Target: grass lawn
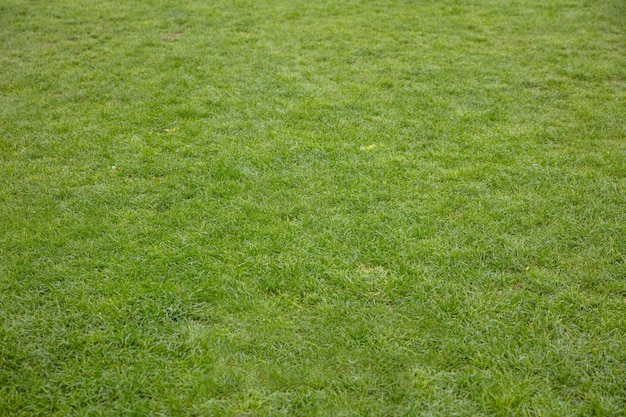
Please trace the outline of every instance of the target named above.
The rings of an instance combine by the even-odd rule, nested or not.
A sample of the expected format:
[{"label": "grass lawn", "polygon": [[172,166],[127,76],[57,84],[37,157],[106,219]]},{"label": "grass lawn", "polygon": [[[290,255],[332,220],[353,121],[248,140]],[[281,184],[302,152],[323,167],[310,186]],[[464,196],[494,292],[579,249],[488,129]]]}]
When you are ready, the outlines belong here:
[{"label": "grass lawn", "polygon": [[626,3],[622,0],[319,0],[113,0],[0,1],[0,416],[494,416],[621,416],[626,414]]}]

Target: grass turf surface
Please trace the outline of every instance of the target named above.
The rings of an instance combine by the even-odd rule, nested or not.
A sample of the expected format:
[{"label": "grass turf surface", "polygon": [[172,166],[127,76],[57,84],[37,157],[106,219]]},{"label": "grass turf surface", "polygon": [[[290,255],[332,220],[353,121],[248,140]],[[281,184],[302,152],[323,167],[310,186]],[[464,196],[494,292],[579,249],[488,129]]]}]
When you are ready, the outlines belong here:
[{"label": "grass turf surface", "polygon": [[623,415],[626,406],[626,5],[620,0],[341,1],[2,1],[0,13],[0,415],[246,415]]}]

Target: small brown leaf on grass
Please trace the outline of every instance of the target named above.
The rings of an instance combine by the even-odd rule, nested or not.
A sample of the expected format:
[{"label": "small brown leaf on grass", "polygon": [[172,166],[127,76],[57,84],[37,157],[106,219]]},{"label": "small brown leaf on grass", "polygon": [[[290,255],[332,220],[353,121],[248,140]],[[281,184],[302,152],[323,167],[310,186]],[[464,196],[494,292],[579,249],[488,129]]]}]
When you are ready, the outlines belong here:
[{"label": "small brown leaf on grass", "polygon": [[169,40],[171,41],[179,39],[183,34],[185,32],[181,31],[177,31],[175,32],[169,33],[162,35],[162,39],[165,40]]}]

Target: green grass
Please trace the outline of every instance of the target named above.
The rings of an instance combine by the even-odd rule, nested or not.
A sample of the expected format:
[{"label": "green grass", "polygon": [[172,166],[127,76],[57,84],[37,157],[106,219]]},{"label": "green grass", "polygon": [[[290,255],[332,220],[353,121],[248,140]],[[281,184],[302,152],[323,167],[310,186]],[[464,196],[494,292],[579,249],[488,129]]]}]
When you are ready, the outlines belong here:
[{"label": "green grass", "polygon": [[626,414],[626,4],[622,0],[328,1],[186,1],[2,0],[0,10],[0,416],[158,415],[169,416],[402,416],[427,415],[614,416]]}]

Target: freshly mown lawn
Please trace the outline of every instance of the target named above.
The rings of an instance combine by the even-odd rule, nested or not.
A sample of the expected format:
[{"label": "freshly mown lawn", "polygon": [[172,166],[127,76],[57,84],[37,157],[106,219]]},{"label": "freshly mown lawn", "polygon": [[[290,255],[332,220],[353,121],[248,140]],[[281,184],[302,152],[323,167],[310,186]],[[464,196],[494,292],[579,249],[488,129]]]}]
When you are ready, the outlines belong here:
[{"label": "freshly mown lawn", "polygon": [[151,0],[1,0],[0,5],[0,416],[414,416],[421,415],[620,416],[626,414],[626,3],[622,0],[317,0]]}]

